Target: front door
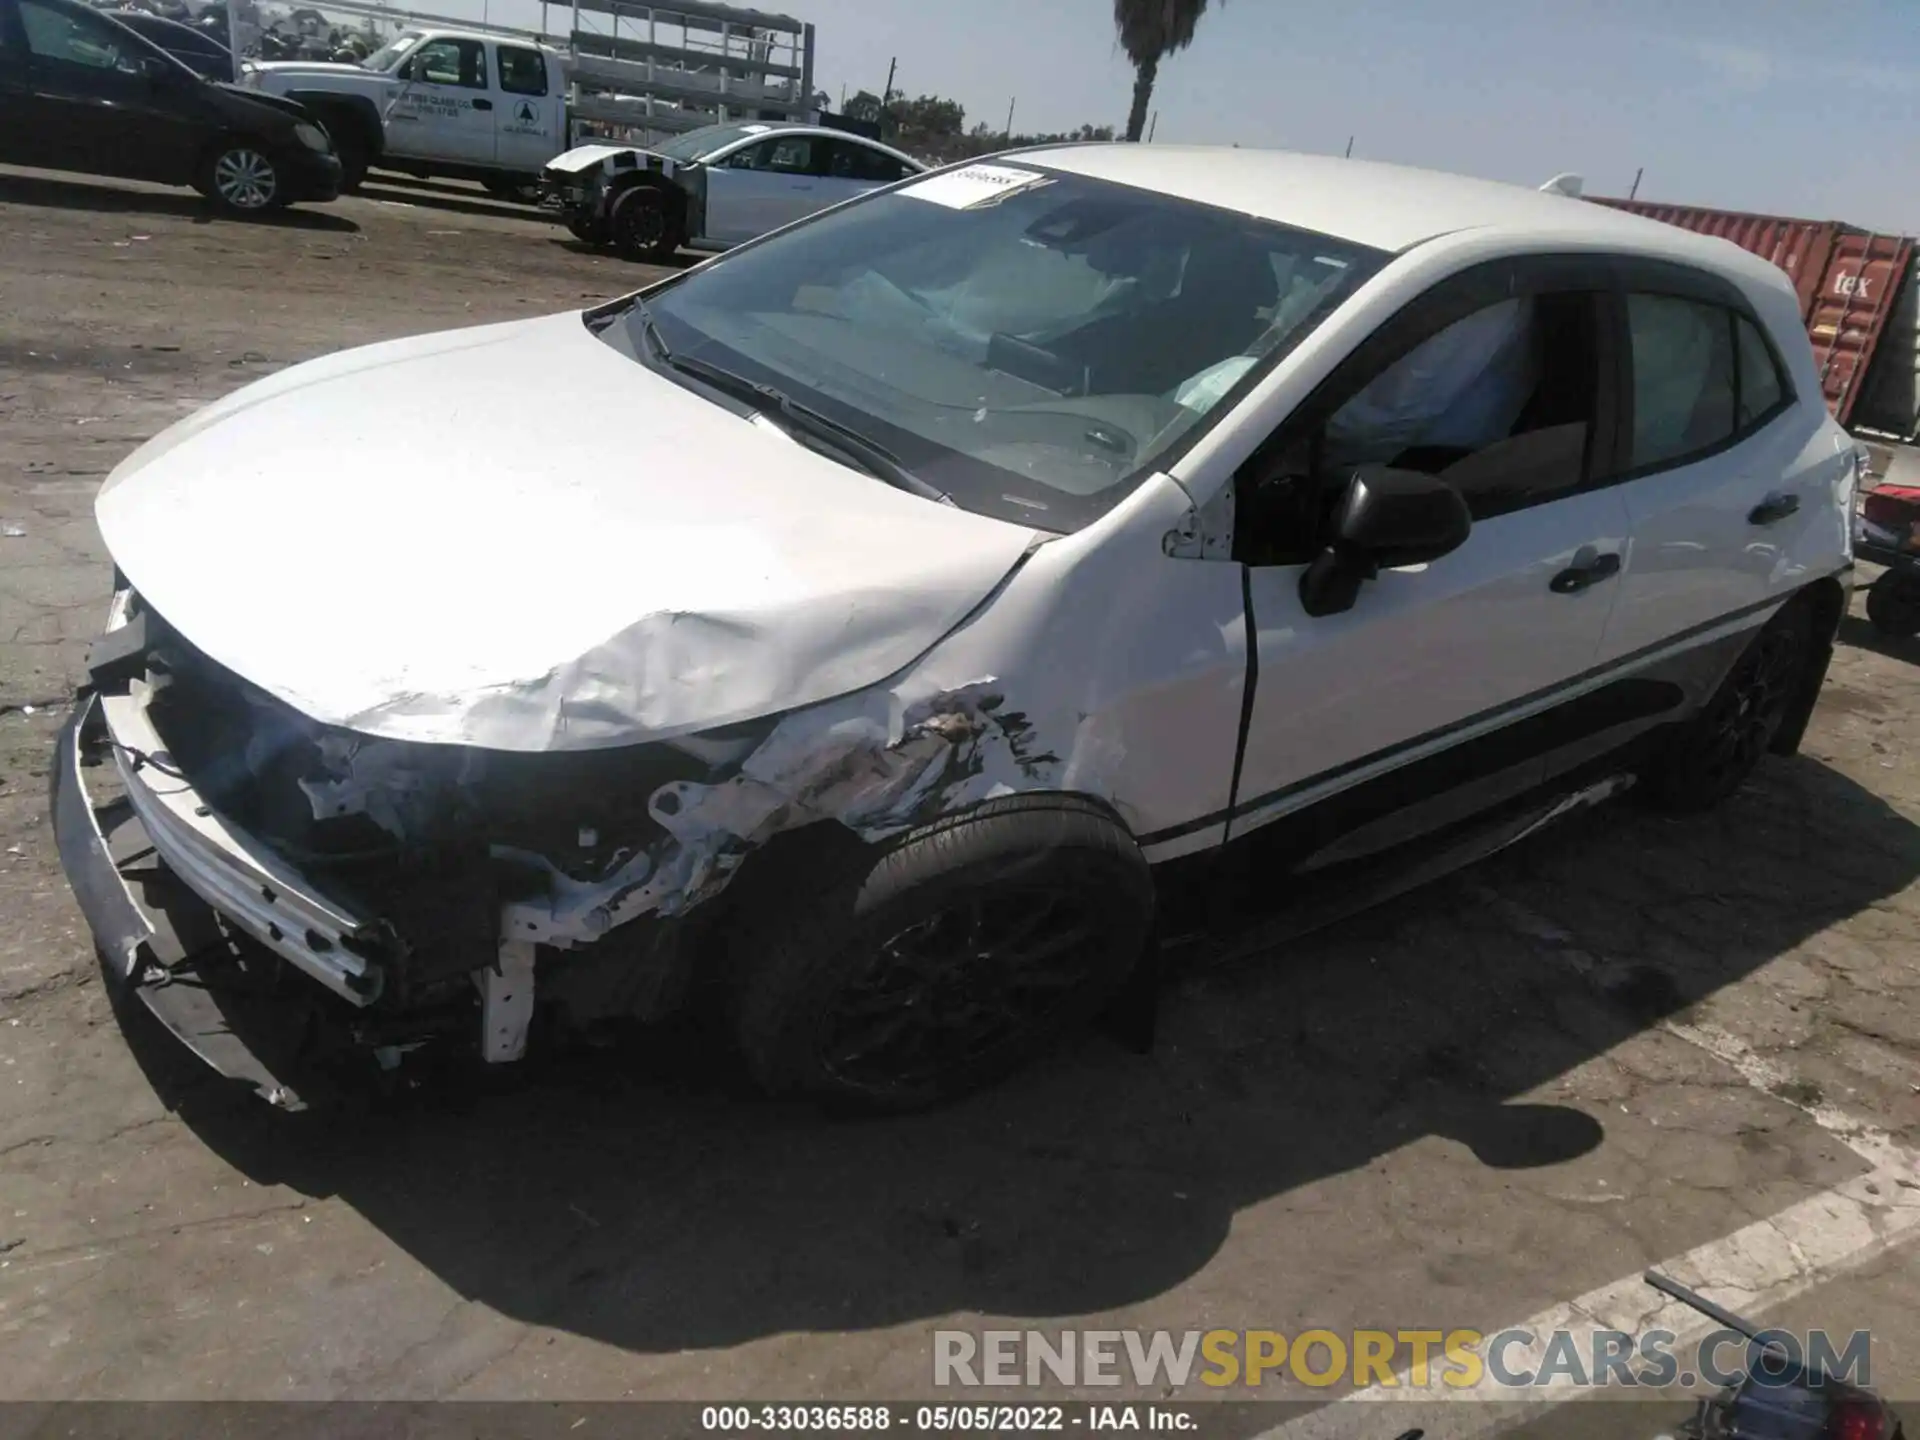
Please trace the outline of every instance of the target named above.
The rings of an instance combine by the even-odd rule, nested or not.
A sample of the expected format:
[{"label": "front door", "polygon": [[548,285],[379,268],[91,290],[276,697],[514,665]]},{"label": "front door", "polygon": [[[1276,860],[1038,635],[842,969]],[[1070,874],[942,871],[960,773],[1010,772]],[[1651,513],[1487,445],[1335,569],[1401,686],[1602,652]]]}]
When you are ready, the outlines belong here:
[{"label": "front door", "polygon": [[549,98],[551,76],[546,56],[538,49],[501,43],[496,48],[496,81],[500,93],[496,109],[496,139],[495,162],[503,168],[534,175],[565,148],[559,133],[559,111]]},{"label": "front door", "polygon": [[707,184],[706,239],[723,244],[738,244],[810,214],[823,206],[815,167],[820,138],[803,134],[775,135],[736,150],[709,169]]},{"label": "front door", "polygon": [[478,40],[440,36],[422,43],[400,68],[402,88],[389,103],[387,114],[388,148],[396,154],[491,166],[495,156],[496,104],[487,73],[486,45]]},{"label": "front door", "polygon": [[[1361,345],[1251,461],[1271,502],[1248,506],[1236,520],[1236,550],[1251,563],[1247,575],[1259,666],[1234,807],[1236,836],[1291,816],[1301,820],[1289,862],[1305,866],[1363,854],[1444,826],[1532,788],[1546,777],[1550,751],[1612,721],[1579,705],[1613,608],[1628,526],[1619,490],[1595,484],[1610,472],[1615,391],[1603,277],[1570,263],[1540,268],[1503,261],[1442,283]],[[1362,585],[1350,610],[1314,617],[1299,597],[1304,564],[1323,548],[1331,503],[1364,464],[1425,471],[1449,480],[1466,498],[1475,523],[1463,546],[1432,563],[1385,571]]]},{"label": "front door", "polygon": [[80,8],[41,0],[18,0],[17,12],[26,53],[24,106],[31,129],[21,142],[27,164],[178,184],[190,180],[199,148],[212,135],[191,88],[196,82],[172,66],[157,76],[146,73],[146,60],[161,58],[123,30]]}]

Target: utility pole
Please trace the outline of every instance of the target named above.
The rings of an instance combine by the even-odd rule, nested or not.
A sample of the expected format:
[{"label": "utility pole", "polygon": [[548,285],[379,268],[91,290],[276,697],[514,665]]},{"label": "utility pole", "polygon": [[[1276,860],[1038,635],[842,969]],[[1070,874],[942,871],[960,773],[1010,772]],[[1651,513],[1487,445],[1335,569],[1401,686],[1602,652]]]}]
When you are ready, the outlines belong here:
[{"label": "utility pole", "polygon": [[1640,167],[1636,169],[1636,174],[1628,197],[1630,201],[1635,198],[1644,172],[1644,167]]},{"label": "utility pole", "polygon": [[840,103],[839,108],[841,113],[845,112],[847,85],[843,82],[840,94]]},{"label": "utility pole", "polygon": [[1344,158],[1351,158],[1352,154],[1355,137],[1351,134],[1347,144]]},{"label": "utility pole", "polygon": [[1010,100],[1003,138],[1006,143],[1010,143],[1013,118],[1017,97]]},{"label": "utility pole", "polygon": [[882,94],[879,121],[882,139],[887,138],[887,118],[897,64],[897,57],[892,57],[890,61],[888,76]]},{"label": "utility pole", "polygon": [[1158,111],[1156,109],[1153,113],[1146,138],[1146,143],[1152,143],[1154,133],[1157,128]]}]

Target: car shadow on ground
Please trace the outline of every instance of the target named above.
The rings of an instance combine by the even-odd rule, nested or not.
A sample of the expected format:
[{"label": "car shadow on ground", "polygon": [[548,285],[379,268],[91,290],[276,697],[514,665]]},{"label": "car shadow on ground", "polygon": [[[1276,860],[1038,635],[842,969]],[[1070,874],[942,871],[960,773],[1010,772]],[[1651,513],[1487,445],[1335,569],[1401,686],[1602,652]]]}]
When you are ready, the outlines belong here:
[{"label": "car shadow on ground", "polygon": [[366,175],[365,183],[414,191],[475,200],[484,198],[493,200],[505,207],[532,211],[531,205],[518,205],[513,201],[499,199],[488,194],[483,187],[474,182],[433,179],[380,169],[376,167]]},{"label": "car shadow on ground", "polygon": [[[679,250],[671,259],[656,261],[631,260],[627,263],[640,270],[681,271],[689,269],[713,256]],[[610,246],[599,246],[589,244],[565,235],[554,237],[551,243],[572,253],[591,257],[624,259]]]},{"label": "car shadow on ground", "polygon": [[1849,614],[1843,617],[1838,634],[1838,643],[1878,654],[1907,663],[1920,659],[1920,637],[1897,637],[1883,634],[1864,618]]},{"label": "car shadow on ground", "polygon": [[207,200],[192,192],[166,192],[120,188],[109,182],[92,183],[86,180],[0,173],[0,202],[112,213],[118,212],[187,218],[198,223],[225,223],[350,233],[358,232],[360,226],[346,217],[316,206],[298,205],[256,217],[231,217],[218,214]]},{"label": "car shadow on ground", "polygon": [[[1313,1183],[1362,1167],[1423,1136],[1460,1145],[1460,1162],[1504,1169],[1564,1162],[1602,1143],[1601,1122],[1574,1107],[1515,1100],[1749,974],[1811,935],[1900,891],[1920,874],[1920,828],[1831,768],[1803,757],[1770,763],[1758,781],[1715,815],[1673,820],[1618,804],[1545,833],[1479,866],[1254,962],[1189,970],[1168,981],[1156,1049],[1142,1057],[1094,1036],[996,1090],[930,1115],[854,1123],[751,1097],[709,1034],[657,1034],[637,1053],[602,1053],[554,1064],[513,1088],[482,1096],[433,1093],[372,1117],[284,1116],[221,1086],[165,1038],[134,1024],[128,1036],[154,1084],[205,1142],[251,1178],[343,1200],[455,1291],[518,1319],[646,1353],[725,1346],[786,1331],[867,1329],[961,1311],[1034,1317],[1084,1315],[1142,1301],[1187,1281],[1218,1253],[1240,1211],[1285,1195],[1311,1213]],[[1599,963],[1560,964],[1554,942],[1521,933],[1490,896],[1515,897],[1577,934]],[[1453,1255],[1450,1264],[1498,1266],[1499,1258]]]},{"label": "car shadow on ground", "polygon": [[553,213],[533,206],[492,199],[478,191],[452,192],[427,188],[422,182],[406,181],[386,176],[370,177],[353,193],[360,199],[391,205],[402,205],[466,215],[558,223]]}]

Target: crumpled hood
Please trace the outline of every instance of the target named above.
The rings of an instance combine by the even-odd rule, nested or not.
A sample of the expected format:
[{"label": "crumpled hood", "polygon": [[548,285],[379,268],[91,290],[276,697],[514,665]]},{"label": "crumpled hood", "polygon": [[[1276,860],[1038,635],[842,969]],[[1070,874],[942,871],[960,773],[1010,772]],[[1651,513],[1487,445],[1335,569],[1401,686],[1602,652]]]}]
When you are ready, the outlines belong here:
[{"label": "crumpled hood", "polygon": [[96,516],[112,558],[152,610],[214,660],[319,722],[392,738],[530,751],[601,747],[689,733],[809,704],[875,683],[919,657],[986,597],[1037,540],[1036,532],[920,499],[827,459],[680,387],[593,338],[576,313],[378,344],[293,367],[236,392],[157,436],[115,468],[97,498]]}]

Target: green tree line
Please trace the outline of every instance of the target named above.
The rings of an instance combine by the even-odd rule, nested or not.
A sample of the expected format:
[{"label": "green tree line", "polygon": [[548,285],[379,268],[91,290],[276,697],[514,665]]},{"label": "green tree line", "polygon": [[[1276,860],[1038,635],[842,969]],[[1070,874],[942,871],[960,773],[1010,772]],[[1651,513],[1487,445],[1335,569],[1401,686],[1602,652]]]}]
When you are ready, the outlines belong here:
[{"label": "green tree line", "polygon": [[879,95],[863,90],[846,101],[841,112],[851,119],[878,125],[886,142],[929,162],[945,164],[1012,147],[1045,143],[1113,141],[1116,127],[1084,124],[1072,131],[1043,133],[1014,132],[1010,137],[1002,127],[979,122],[967,127],[965,110],[958,102],[935,96],[907,97],[902,91],[891,92],[884,105]]},{"label": "green tree line", "polygon": [[[1015,146],[1072,141],[1112,141],[1115,127],[1084,124],[1070,132],[1011,134],[982,122],[966,128],[964,108],[956,101],[925,95],[911,100],[896,89],[883,98],[864,89],[845,104],[842,112],[856,120],[879,125],[883,139],[926,160],[943,164]],[[1190,45],[1210,0],[1114,0],[1115,38],[1134,67],[1135,77],[1124,139],[1138,142],[1144,132],[1160,62]]]}]

